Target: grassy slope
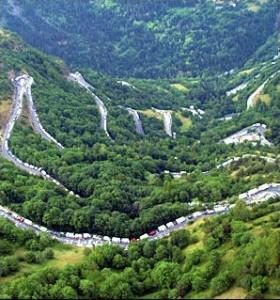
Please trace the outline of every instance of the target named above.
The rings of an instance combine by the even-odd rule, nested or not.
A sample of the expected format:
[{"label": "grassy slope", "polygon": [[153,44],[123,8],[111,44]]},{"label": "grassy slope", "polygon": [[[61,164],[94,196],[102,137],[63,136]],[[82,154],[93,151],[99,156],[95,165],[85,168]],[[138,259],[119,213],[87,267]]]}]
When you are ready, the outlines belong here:
[{"label": "grassy slope", "polygon": [[[205,236],[202,228],[204,223],[207,218],[203,218],[185,227],[197,238],[197,242],[188,246],[184,250],[184,254],[186,257],[191,254],[194,250],[204,249],[203,240]],[[237,255],[241,247],[234,246],[231,240],[221,245],[217,250],[222,256],[222,262],[219,271],[231,270],[230,269],[233,261],[236,260]],[[246,223],[247,226],[251,233],[256,237],[261,235],[268,228],[272,225],[272,217],[280,214],[276,211],[265,214],[264,216],[257,218],[252,221]],[[245,299],[248,293],[245,289],[241,288],[235,285],[227,291],[215,297],[215,298],[220,299]],[[211,298],[210,294],[210,290],[209,288],[201,292],[196,292],[192,291],[186,295],[186,299],[207,299]],[[158,292],[155,292],[144,296],[143,299],[157,299],[158,295]],[[271,293],[270,289],[266,292],[265,297],[267,299],[277,299],[276,295]],[[275,279],[269,278],[269,287],[273,283],[275,283]],[[274,228],[270,230],[280,231],[280,228]],[[280,211],[280,203],[276,203],[277,206]],[[203,268],[203,262],[198,266]],[[269,207],[271,207],[276,204],[270,204]]]},{"label": "grassy slope", "polygon": [[[8,28],[21,34],[28,42],[48,52],[65,58],[69,63],[84,66],[90,66],[101,71],[105,71],[111,74],[134,75],[140,77],[170,77],[195,70],[207,69],[207,64],[210,64],[210,69],[223,71],[228,70],[236,65],[246,61],[273,31],[274,19],[276,12],[269,13],[267,8],[262,14],[263,7],[273,8],[275,1],[270,0],[270,6],[264,1],[241,0],[236,8],[226,6],[223,10],[214,10],[213,1],[144,1],[108,1],[104,0],[96,1],[77,1],[72,5],[68,5],[68,1],[62,0],[53,2],[28,0],[29,1],[4,1],[0,22],[4,23]],[[248,41],[245,49],[242,43],[243,39]],[[248,14],[252,21],[247,23]]]},{"label": "grassy slope", "polygon": [[[60,269],[69,264],[75,264],[83,262],[84,254],[84,248],[75,248],[75,247],[56,244],[53,248],[55,254],[55,258],[40,265],[23,263],[21,261],[19,272],[3,278],[0,278],[0,286],[12,281],[17,278],[28,275],[47,267],[52,267]],[[280,202],[269,204],[266,209],[267,213],[251,221],[246,222],[246,225],[251,234],[256,237],[260,236],[268,229],[274,231],[279,231],[280,228],[273,226],[273,218],[279,214]],[[205,221],[209,218],[203,218],[187,226],[186,229],[191,232],[192,236],[196,238],[197,242],[188,246],[184,250],[184,255],[187,257],[196,250],[205,248],[203,242],[205,235],[203,228]],[[218,271],[222,272],[230,269],[233,261],[235,261],[241,248],[234,245],[232,241],[229,240],[216,249],[221,255],[221,264]],[[228,291],[214,297],[218,299],[243,299],[247,296],[247,291],[234,284]],[[210,288],[200,292],[192,291],[186,295],[186,299],[203,299],[210,298]],[[277,298],[270,288],[272,284],[277,284],[276,279],[269,278],[269,288],[265,295],[265,298]],[[143,299],[158,299],[158,292],[154,292],[140,297]],[[17,249],[14,255],[18,257],[23,256],[27,251],[21,247]],[[202,268],[205,266],[205,261],[203,261],[195,267]]]},{"label": "grassy slope", "polygon": [[[25,262],[20,262],[20,267],[19,271],[11,275],[4,277],[0,277],[0,286],[5,283],[10,282],[17,278],[33,273],[42,269],[46,267],[52,267],[61,269],[65,267],[66,265],[71,264],[71,265],[76,264],[82,261],[84,249],[61,244],[57,244],[52,248],[54,252],[54,258],[45,262],[42,264],[32,264]],[[13,256],[18,257],[23,257],[28,251],[22,247],[17,248]]]}]

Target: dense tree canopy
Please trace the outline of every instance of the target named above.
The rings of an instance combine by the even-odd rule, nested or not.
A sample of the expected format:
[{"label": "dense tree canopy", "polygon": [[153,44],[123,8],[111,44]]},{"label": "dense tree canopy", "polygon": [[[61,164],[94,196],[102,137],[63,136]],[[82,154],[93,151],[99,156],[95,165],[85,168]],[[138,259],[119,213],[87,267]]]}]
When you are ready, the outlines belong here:
[{"label": "dense tree canopy", "polygon": [[[178,75],[197,75],[205,71],[216,72],[223,72],[243,65],[250,57],[266,40],[275,30],[276,16],[279,10],[279,4],[278,0],[260,1],[256,0],[224,1],[224,6],[215,6],[211,0],[178,0],[167,1],[153,0],[137,1],[115,0],[74,0],[44,1],[27,0],[23,1],[3,1],[3,9],[1,9],[2,22],[8,28],[21,34],[27,42],[47,52],[62,57],[70,64],[78,66],[90,66],[94,69],[114,75],[151,78],[160,77],[174,77]],[[237,2],[236,7],[230,4]]]}]

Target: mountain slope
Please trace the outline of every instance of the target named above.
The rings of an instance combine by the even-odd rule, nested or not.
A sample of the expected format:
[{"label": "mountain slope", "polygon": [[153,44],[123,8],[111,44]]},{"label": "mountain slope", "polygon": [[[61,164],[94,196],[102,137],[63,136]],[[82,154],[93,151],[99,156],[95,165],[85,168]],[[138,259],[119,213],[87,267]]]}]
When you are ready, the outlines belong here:
[{"label": "mountain slope", "polygon": [[[53,298],[60,299],[69,298],[73,299],[94,298],[110,299],[115,298],[176,299],[185,297],[189,299],[207,298],[238,299],[248,298],[275,299],[279,294],[279,254],[280,250],[279,213],[279,204],[277,200],[254,207],[250,211],[242,202],[228,214],[222,216],[205,218],[188,225],[185,230],[174,232],[169,239],[162,239],[155,241],[142,241],[130,245],[127,252],[115,245],[105,245],[92,250],[87,248],[82,256],[81,251],[56,246],[52,247],[54,258],[45,263],[45,253],[50,253],[49,249],[42,251],[46,246],[52,246],[51,242],[45,235],[39,238],[15,228],[6,221],[1,220],[1,245],[10,245],[12,231],[15,239],[20,244],[25,236],[24,250],[20,254],[25,256],[20,260],[18,252],[5,254],[1,261],[13,261],[20,270],[14,269],[9,277],[2,272],[8,268],[1,268],[0,279],[0,298]],[[71,266],[63,266],[71,259]],[[22,259],[27,260],[28,264],[23,264]],[[1,247],[2,252],[7,248]],[[23,267],[25,274],[21,274]]]},{"label": "mountain slope", "polygon": [[[12,97],[13,89],[10,78],[26,72],[35,79],[32,89],[34,103],[44,128],[66,148],[62,151],[36,134],[30,126],[26,109],[16,126],[9,141],[12,152],[24,162],[40,167],[70,190],[80,195],[79,199],[66,193],[54,184],[24,173],[1,159],[1,203],[11,207],[27,218],[51,228],[68,231],[93,232],[111,236],[137,236],[190,211],[189,202],[204,203],[224,200],[266,182],[279,181],[279,168],[277,164],[265,163],[265,168],[260,168],[257,160],[249,160],[220,172],[216,171],[215,166],[233,156],[249,153],[258,155],[261,150],[264,155],[275,156],[279,153],[279,133],[278,129],[279,101],[277,87],[279,76],[275,77],[270,83],[274,90],[271,94],[273,106],[263,107],[246,111],[246,99],[250,92],[278,68],[279,62],[265,66],[257,63],[255,72],[261,72],[262,76],[255,79],[253,72],[250,78],[253,83],[239,95],[240,101],[232,101],[232,97],[226,97],[226,81],[229,89],[243,77],[239,73],[212,78],[189,78],[178,80],[143,80],[127,79],[135,88],[118,83],[119,79],[103,76],[90,70],[81,70],[87,81],[95,88],[94,92],[102,99],[108,110],[108,130],[115,140],[111,142],[100,127],[100,116],[94,97],[66,78],[70,71],[63,62],[31,48],[9,32],[1,31],[0,57],[1,73],[0,94],[5,103]],[[239,130],[258,122],[264,123],[269,127],[268,136],[276,145],[271,147],[259,145],[255,148],[249,143],[234,146],[218,143],[222,139]],[[176,139],[172,139],[163,131],[163,120],[150,107],[172,110],[172,130],[177,133]],[[120,106],[138,108],[145,132],[145,136],[137,134],[132,116]],[[227,112],[229,102],[231,108],[242,114],[227,122],[221,122],[215,117]],[[180,107],[188,107],[192,104],[207,111],[202,118],[193,115],[187,111],[183,111]],[[165,170],[195,172],[174,181],[169,175],[162,174]],[[210,176],[206,176],[200,171],[209,171]]]},{"label": "mountain slope", "polygon": [[47,52],[64,58],[69,64],[77,66],[89,66],[97,70],[114,75],[152,78],[153,77],[174,77],[178,75],[196,75],[208,71],[213,73],[225,71],[242,66],[250,57],[267,39],[275,30],[276,15],[279,11],[279,1],[275,0],[261,1],[224,1],[222,6],[208,0],[144,1],[102,0],[90,1],[91,0],[75,1],[61,0],[57,1],[15,0],[3,0],[0,12],[1,23],[7,28],[17,32],[30,44]]}]

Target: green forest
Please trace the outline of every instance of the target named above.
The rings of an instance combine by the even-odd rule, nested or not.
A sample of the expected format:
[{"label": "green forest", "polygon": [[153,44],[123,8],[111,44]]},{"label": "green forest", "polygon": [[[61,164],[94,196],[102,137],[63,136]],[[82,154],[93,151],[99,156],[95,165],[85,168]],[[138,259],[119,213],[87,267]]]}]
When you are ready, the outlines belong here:
[{"label": "green forest", "polygon": [[[23,116],[15,129],[11,139],[12,151],[22,160],[41,167],[71,190],[82,196],[79,200],[66,194],[52,184],[24,174],[8,163],[1,164],[1,202],[17,211],[24,216],[49,227],[64,230],[87,231],[120,236],[137,236],[164,223],[174,219],[189,211],[187,203],[193,201],[209,203],[229,198],[265,182],[279,181],[279,165],[268,165],[263,169],[264,162],[260,162],[262,167],[250,167],[250,161],[245,162],[246,176],[231,176],[239,168],[238,164],[231,169],[220,172],[215,171],[215,165],[233,155],[256,152],[253,146],[248,144],[234,146],[219,144],[219,140],[236,131],[255,122],[265,122],[270,128],[270,140],[277,144],[279,140],[278,121],[274,116],[279,115],[279,92],[273,83],[280,79],[275,78],[269,88],[275,100],[271,102],[272,107],[267,108],[261,104],[253,111],[249,111],[239,116],[237,121],[220,122],[215,119],[215,112],[210,111],[202,120],[180,111],[180,106],[188,106],[197,93],[212,92],[222,99],[225,92],[215,86],[214,79],[208,79],[209,84],[202,88],[195,82],[189,84],[190,94],[174,89],[172,82],[162,81],[133,80],[133,84],[137,87],[137,91],[117,86],[114,79],[101,77],[89,70],[85,70],[84,74],[95,87],[98,94],[109,108],[108,129],[116,141],[112,143],[99,128],[99,115],[92,97],[76,85],[66,80],[64,74],[66,67],[61,61],[49,57],[23,45],[21,41],[9,33],[1,48],[1,61],[3,68],[2,86],[1,96],[8,97],[13,92],[5,74],[12,70],[16,72],[25,70],[35,78],[33,96],[43,124],[48,131],[67,148],[62,152],[53,145],[43,140],[31,130],[27,118]],[[173,131],[178,132],[176,141],[164,136],[162,121],[148,114],[141,115],[146,133],[145,137],[139,137],[135,131],[132,119],[119,105],[131,105],[133,101],[138,102],[138,108],[144,111],[155,105],[165,108],[175,94],[178,104],[174,103],[174,113],[180,113],[191,120],[191,126],[186,132],[180,132],[180,119],[174,121]],[[179,171],[183,170],[195,173],[175,181],[168,176],[160,174],[166,169],[172,171]],[[206,103],[197,99],[197,105],[205,109],[211,105],[219,105],[214,97]],[[264,76],[270,75],[277,65],[264,69]],[[238,101],[233,109],[238,111],[242,101]],[[277,156],[277,146],[268,151]],[[205,176],[201,171],[211,170],[211,176]],[[261,146],[263,153],[267,152],[266,146]],[[263,81],[259,77],[257,83]]]},{"label": "green forest", "polygon": [[[33,97],[44,127],[67,148],[61,152],[54,145],[42,139],[32,131],[25,113],[18,123],[11,138],[11,150],[23,161],[41,167],[71,190],[80,195],[79,199],[66,193],[53,184],[31,176],[17,169],[8,162],[1,162],[1,191],[0,195],[1,203],[10,207],[22,215],[47,227],[62,231],[73,230],[77,232],[93,232],[115,236],[137,236],[191,211],[187,203],[194,202],[208,204],[237,196],[241,193],[266,182],[279,182],[279,165],[266,163],[256,159],[239,162],[224,170],[215,171],[215,166],[230,157],[250,153],[277,156],[279,147],[279,123],[277,117],[280,111],[278,82],[280,77],[275,77],[267,87],[267,91],[272,99],[269,107],[259,102],[254,110],[245,111],[235,119],[225,122],[218,121],[216,117],[228,113],[221,106],[223,100],[225,109],[230,99],[224,95],[227,89],[221,87],[226,81],[229,89],[243,78],[238,74],[216,80],[210,77],[206,81],[200,80],[172,82],[165,80],[130,80],[137,90],[119,86],[114,78],[104,76],[87,69],[82,73],[96,89],[96,93],[102,98],[108,108],[108,128],[115,141],[110,141],[99,127],[100,117],[95,103],[90,95],[65,78],[67,67],[63,62],[26,46],[14,35],[7,32],[0,45],[2,70],[1,85],[1,94],[3,99],[9,99],[13,92],[7,77],[9,73],[27,72],[34,77]],[[261,145],[257,149],[249,143],[237,145],[227,145],[219,143],[221,139],[238,130],[257,122],[265,123],[270,127],[267,136],[275,145],[272,149]],[[276,70],[278,65],[256,65],[248,80],[251,81],[252,88],[239,94],[239,101],[232,102],[232,111],[239,112],[244,109],[246,98],[262,81]],[[163,130],[163,122],[149,113],[152,106],[172,109],[174,117],[173,130],[178,133],[175,140],[166,136]],[[119,105],[139,108],[145,131],[145,136],[140,136],[135,132],[133,120]],[[197,106],[207,111],[204,118],[200,119],[179,108],[192,104],[192,99],[196,99]],[[172,181],[171,176],[162,174],[163,170],[176,171],[185,171],[192,174]],[[187,130],[183,131],[181,120],[177,115],[191,121]],[[198,96],[208,93],[209,97],[207,102]],[[262,71],[262,77],[255,78],[254,74]],[[186,86],[187,91],[173,87]],[[206,176],[202,172],[209,170],[210,174]]]},{"label": "green forest", "polygon": [[[77,253],[72,249],[59,246],[44,236],[35,237],[31,232],[24,232],[16,228],[8,221],[0,220],[1,265],[0,282],[1,290],[0,295],[1,299],[28,299],[32,298],[57,299],[82,299],[86,298],[119,299],[135,298],[140,299],[212,298],[218,294],[226,298],[236,297],[252,299],[275,298],[279,295],[279,265],[280,261],[279,202],[272,201],[250,209],[241,201],[227,215],[218,217],[208,218],[196,222],[185,229],[174,232],[169,238],[152,242],[144,241],[130,245],[127,252],[117,246],[104,245],[93,250],[87,248],[81,253]],[[73,263],[64,264],[58,261],[62,253]],[[23,267],[26,271],[22,272]]]},{"label": "green forest", "polygon": [[[0,299],[201,299],[218,297],[224,299],[277,299],[280,295],[280,222],[278,185],[280,181],[280,8],[278,0],[174,0],[170,1],[80,0],[37,1],[33,0],[0,0],[0,283]],[[27,96],[24,100],[10,136],[5,136],[19,97],[19,84],[14,78],[27,73],[34,79],[31,89],[35,109],[45,131],[65,147],[60,148],[36,132]],[[159,226],[174,221],[180,218],[206,209],[214,211],[215,216],[195,218],[168,236],[159,234]],[[96,234],[101,237],[101,246],[77,243],[77,239],[71,245],[57,242],[54,233]],[[5,147],[24,165],[35,166],[49,176],[34,176],[5,156]],[[256,204],[247,192],[272,182],[278,187],[262,193]],[[20,223],[15,226],[16,215],[4,213],[5,207],[37,225],[37,231]],[[92,87],[90,92],[69,78],[73,72],[79,72]],[[106,243],[103,236],[130,239],[129,246]],[[106,109],[108,136],[101,126],[104,119],[97,100],[98,96]],[[139,135],[135,121],[128,109],[136,109],[144,132]],[[168,113],[171,131],[168,135],[164,117],[157,109]],[[214,207],[226,204],[230,211],[217,215]],[[141,235],[157,232],[154,239],[142,240]],[[238,142],[227,143],[230,137],[239,132]],[[245,193],[247,198],[244,203],[239,195]],[[252,126],[259,123],[257,131]],[[248,127],[246,135],[240,134]]]},{"label": "green forest", "polygon": [[[76,66],[89,66],[95,70],[116,76],[124,76],[146,78],[173,78],[181,75],[196,76],[205,72],[214,74],[231,70],[242,66],[267,39],[275,31],[275,16],[279,9],[279,1],[275,0],[263,1],[256,0],[224,1],[224,6],[218,8],[211,0],[169,0],[165,1],[155,0],[136,1],[118,0],[66,0],[52,1],[20,0],[8,1],[4,0],[2,6],[0,17],[5,27],[20,34],[28,43],[48,53],[63,57],[67,63]],[[231,6],[233,2],[237,2],[237,6]]]}]

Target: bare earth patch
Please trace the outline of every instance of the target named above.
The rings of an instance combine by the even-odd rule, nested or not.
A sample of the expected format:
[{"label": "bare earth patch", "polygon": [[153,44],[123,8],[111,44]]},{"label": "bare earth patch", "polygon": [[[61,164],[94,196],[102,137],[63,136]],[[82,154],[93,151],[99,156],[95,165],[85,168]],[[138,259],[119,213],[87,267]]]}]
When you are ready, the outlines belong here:
[{"label": "bare earth patch", "polygon": [[11,106],[11,102],[10,100],[0,101],[0,135],[2,135],[2,132],[5,125],[8,119],[9,114]]},{"label": "bare earth patch", "polygon": [[247,297],[247,292],[243,289],[238,287],[234,287],[232,288],[220,295],[214,298],[217,299],[245,299],[246,295]]}]

